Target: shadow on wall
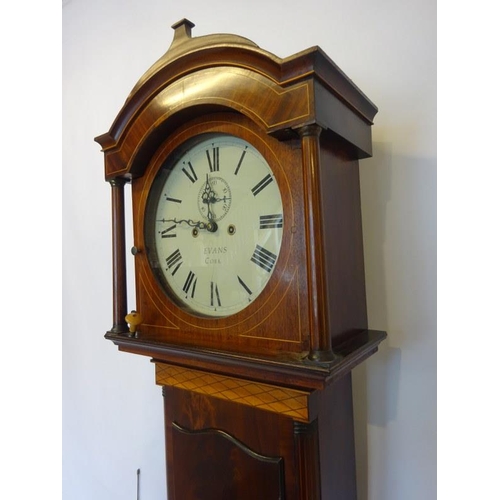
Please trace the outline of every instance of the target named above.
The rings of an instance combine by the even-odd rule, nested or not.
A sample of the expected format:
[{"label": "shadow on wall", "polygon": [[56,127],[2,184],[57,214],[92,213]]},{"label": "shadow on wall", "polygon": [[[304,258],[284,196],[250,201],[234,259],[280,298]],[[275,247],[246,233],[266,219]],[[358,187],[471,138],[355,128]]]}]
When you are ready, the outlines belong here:
[{"label": "shadow on wall", "polygon": [[[361,161],[360,174],[365,262],[365,274],[369,312],[369,327],[375,329],[388,330],[387,309],[387,293],[384,248],[387,230],[387,206],[391,198],[392,145],[388,143],[373,143],[373,158],[365,163]],[[381,344],[377,353],[353,370],[353,386],[356,450],[358,500],[368,500],[369,467],[368,460],[368,424],[385,428],[390,421],[397,419],[398,400],[401,365],[401,350],[390,347],[392,333],[388,331],[388,338]],[[381,460],[385,455],[384,450],[380,450]],[[376,311],[375,319],[370,311]]]},{"label": "shadow on wall", "polygon": [[[392,143],[375,141],[373,159],[361,161],[360,172],[366,285],[369,328],[387,331],[388,337],[380,346],[379,351],[353,371],[353,387],[358,486],[358,500],[373,498],[401,498],[400,492],[394,491],[394,471],[399,470],[394,455],[396,450],[389,427],[402,427],[401,418],[408,418],[407,404],[422,411],[422,415],[415,413],[415,420],[403,422],[408,431],[419,427],[421,418],[432,417],[434,388],[408,385],[402,386],[402,373],[415,373],[422,370],[423,384],[430,384],[435,368],[436,335],[436,273],[435,262],[436,240],[436,207],[435,158],[402,155],[395,152]],[[376,442],[376,467],[373,463],[374,457],[369,448],[370,442]],[[408,397],[408,390],[415,390],[415,397]],[[378,491],[368,491],[368,484],[373,489]],[[417,449],[421,446],[412,440]]]},{"label": "shadow on wall", "polygon": [[[399,386],[401,366],[401,349],[391,348],[386,341],[381,344],[378,352],[364,364],[358,366],[353,372],[354,413],[355,421],[356,465],[358,495],[357,500],[367,500],[374,497],[368,496],[369,474],[370,469],[368,447],[368,424],[382,428],[386,428],[391,421],[395,421],[397,417]],[[377,460],[389,461],[387,446],[385,440],[377,443]],[[378,478],[385,483],[379,490],[389,491],[391,481],[389,477]],[[379,469],[387,471],[389,467],[385,466]],[[369,378],[367,366],[369,362]]]}]

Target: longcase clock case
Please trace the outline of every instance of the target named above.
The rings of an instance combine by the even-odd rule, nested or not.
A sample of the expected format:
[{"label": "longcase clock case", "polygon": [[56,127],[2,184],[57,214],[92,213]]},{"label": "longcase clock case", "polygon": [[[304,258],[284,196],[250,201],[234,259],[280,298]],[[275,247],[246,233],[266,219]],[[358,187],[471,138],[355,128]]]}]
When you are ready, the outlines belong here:
[{"label": "longcase clock case", "polygon": [[[351,369],[376,352],[386,333],[368,329],[366,307],[358,161],[371,156],[371,125],[377,109],[318,46],[282,60],[240,36],[218,34],[193,38],[191,21],[183,20],[174,25],[174,38],[169,50],[139,79],[108,132],[96,138],[104,153],[106,181],[110,182],[112,195],[113,289],[113,324],[105,336],[121,350],[150,357],[156,368],[156,384],[163,386],[168,496],[170,500],[271,499],[356,499]],[[273,272],[262,292],[241,311],[224,317],[212,317],[194,314],[160,283],[151,264],[147,238],[149,196],[160,169],[179,148],[201,134],[228,134],[245,140],[260,152],[269,166],[282,198],[282,238],[280,254],[272,259]],[[138,325],[130,319],[127,301],[124,202],[124,184],[132,183],[132,199],[136,300],[134,317],[140,318]]]}]

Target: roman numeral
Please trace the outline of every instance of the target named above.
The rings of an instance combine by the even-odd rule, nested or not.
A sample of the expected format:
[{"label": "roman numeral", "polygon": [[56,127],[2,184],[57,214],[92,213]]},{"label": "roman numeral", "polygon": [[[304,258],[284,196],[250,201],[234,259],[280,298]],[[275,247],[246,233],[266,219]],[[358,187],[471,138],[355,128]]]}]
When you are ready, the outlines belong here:
[{"label": "roman numeral", "polygon": [[191,288],[191,298],[194,298],[195,291],[196,287],[197,279],[195,275],[192,271],[189,271],[187,278],[183,287],[183,290],[186,294],[186,299],[188,295]]},{"label": "roman numeral", "polygon": [[250,289],[245,283],[238,275],[237,277],[240,284],[245,290],[249,295],[252,295],[252,291]]},{"label": "roman numeral", "polygon": [[206,150],[206,153],[210,170],[210,172],[219,171],[219,147],[216,147],[212,148],[212,159],[209,150]]},{"label": "roman numeral", "polygon": [[166,200],[169,201],[177,203],[182,203],[182,200],[181,200],[174,198],[166,196]]},{"label": "roman numeral", "polygon": [[177,249],[171,254],[166,258],[167,266],[169,270],[173,268],[175,269],[172,272],[172,277],[177,271],[182,263],[182,257],[180,253],[179,249]]},{"label": "roman numeral", "polygon": [[259,245],[257,245],[255,250],[250,260],[268,272],[271,272],[275,263],[277,259],[277,256]]},{"label": "roman numeral", "polygon": [[211,282],[211,306],[213,307],[216,300],[219,307],[221,307],[221,303],[218,289],[217,284],[216,284],[213,282]]},{"label": "roman numeral", "polygon": [[246,153],[246,147],[244,151],[243,151],[236,168],[234,174],[234,175],[238,175],[238,173],[244,158]]},{"label": "roman numeral", "polygon": [[274,214],[270,215],[266,215],[260,216],[260,229],[282,228],[283,226],[283,215],[281,214]]},{"label": "roman numeral", "polygon": [[273,181],[271,174],[269,174],[266,176],[251,190],[254,196],[255,196],[260,193],[263,189]]},{"label": "roman numeral", "polygon": [[162,238],[171,238],[176,237],[176,234],[170,232],[177,227],[176,226],[175,224],[167,228],[160,232]]},{"label": "roman numeral", "polygon": [[192,183],[195,183],[196,180],[198,180],[198,178],[195,172],[191,163],[192,162],[188,162],[188,165],[190,172],[184,168],[182,168],[183,173],[185,174]]}]

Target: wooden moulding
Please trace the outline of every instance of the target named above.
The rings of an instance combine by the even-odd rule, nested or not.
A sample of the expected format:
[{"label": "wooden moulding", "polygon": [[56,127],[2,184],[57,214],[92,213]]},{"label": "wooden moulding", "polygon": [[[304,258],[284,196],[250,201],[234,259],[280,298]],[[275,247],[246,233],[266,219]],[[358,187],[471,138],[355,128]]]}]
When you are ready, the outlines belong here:
[{"label": "wooden moulding", "polygon": [[234,377],[247,377],[257,382],[273,384],[301,390],[309,390],[322,389],[343,377],[359,364],[378,351],[378,345],[387,337],[386,331],[366,330],[354,335],[337,347],[336,352],[337,356],[334,362],[327,364],[322,364],[305,360],[293,362],[289,360],[283,361],[273,358],[267,358],[193,348],[189,348],[142,340],[108,332],[105,337],[118,346],[121,351],[148,356],[152,358],[154,363],[161,362],[173,364],[184,367],[213,372]]}]

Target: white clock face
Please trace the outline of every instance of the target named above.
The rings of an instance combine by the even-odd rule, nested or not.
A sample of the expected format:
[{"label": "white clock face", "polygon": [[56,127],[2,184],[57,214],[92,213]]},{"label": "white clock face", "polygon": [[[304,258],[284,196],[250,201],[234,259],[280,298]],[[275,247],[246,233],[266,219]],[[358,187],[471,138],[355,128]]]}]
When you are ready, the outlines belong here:
[{"label": "white clock face", "polygon": [[237,313],[254,301],[264,289],[276,266],[281,247],[283,226],[283,209],[280,191],[272,170],[262,155],[249,143],[235,136],[223,134],[207,134],[188,144],[174,161],[167,161],[155,179],[146,210],[145,233],[149,261],[162,286],[177,298],[189,312],[203,316],[222,317]]}]

